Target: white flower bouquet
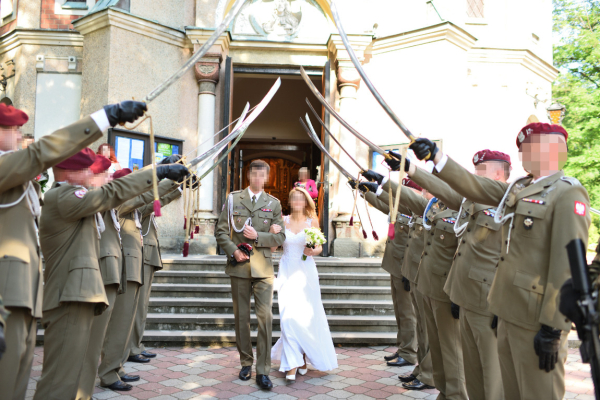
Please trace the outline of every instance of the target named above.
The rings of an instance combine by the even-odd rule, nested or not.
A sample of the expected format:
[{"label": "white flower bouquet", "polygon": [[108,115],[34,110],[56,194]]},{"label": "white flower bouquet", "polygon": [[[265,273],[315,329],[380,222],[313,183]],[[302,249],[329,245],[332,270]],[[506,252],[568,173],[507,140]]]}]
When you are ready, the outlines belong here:
[{"label": "white flower bouquet", "polygon": [[[305,239],[306,247],[314,249],[316,246],[325,244],[327,242],[322,231],[318,228],[311,227],[311,228],[304,228],[305,235]],[[303,261],[307,259],[307,255],[303,254],[302,259]]]}]

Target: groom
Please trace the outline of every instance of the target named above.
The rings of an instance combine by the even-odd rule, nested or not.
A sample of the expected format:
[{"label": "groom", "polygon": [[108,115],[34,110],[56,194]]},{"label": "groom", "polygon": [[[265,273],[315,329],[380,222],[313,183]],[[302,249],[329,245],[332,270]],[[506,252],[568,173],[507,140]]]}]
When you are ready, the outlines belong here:
[{"label": "groom", "polygon": [[[272,384],[268,376],[271,365],[272,323],[272,303],[274,274],[270,247],[279,247],[285,240],[285,234],[283,230],[279,234],[268,233],[272,223],[284,227],[280,202],[263,191],[265,181],[269,178],[270,166],[263,160],[253,160],[249,166],[248,173],[249,187],[241,191],[232,192],[225,203],[218,221],[215,235],[217,242],[227,255],[228,260],[225,272],[230,276],[235,320],[236,343],[242,367],[238,377],[245,381],[250,379],[253,359],[250,325],[250,297],[254,293],[255,311],[258,322],[256,380],[260,389],[272,389]],[[242,244],[252,245],[252,250],[248,252]]]}]

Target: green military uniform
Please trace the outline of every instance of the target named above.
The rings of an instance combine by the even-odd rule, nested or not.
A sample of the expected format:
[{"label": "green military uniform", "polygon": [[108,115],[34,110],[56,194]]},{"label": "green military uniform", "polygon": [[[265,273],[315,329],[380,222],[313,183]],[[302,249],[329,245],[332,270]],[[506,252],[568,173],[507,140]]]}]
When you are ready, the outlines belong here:
[{"label": "green military uniform", "polygon": [[[102,386],[109,386],[118,381],[125,373],[123,366],[129,355],[129,342],[135,319],[135,315],[139,298],[140,288],[144,281],[144,272],[142,267],[143,253],[141,223],[138,208],[152,203],[154,199],[153,191],[148,191],[116,207],[119,219],[122,250],[122,257],[123,268],[125,272],[124,293],[116,298],[114,308],[107,327],[102,348],[102,355],[100,364],[98,368],[98,373]],[[174,182],[167,179],[160,182],[158,186],[159,196],[163,196],[179,186]]]},{"label": "green military uniform", "polygon": [[42,317],[42,265],[37,237],[37,222],[39,210],[34,205],[38,201],[32,197],[39,197],[39,185],[32,180],[40,173],[76,153],[102,136],[102,132],[90,116],[42,138],[23,150],[5,153],[0,156],[0,292],[5,306],[10,313],[6,320],[5,335],[7,350],[0,362],[0,390],[4,399],[21,399],[25,397],[34,353],[38,319]]},{"label": "green military uniform", "polygon": [[[415,311],[411,302],[410,293],[404,290],[404,285],[402,281],[401,267],[404,256],[406,245],[408,241],[408,223],[410,219],[409,210],[401,206],[397,215],[395,226],[395,235],[394,240],[387,239],[386,246],[382,262],[382,268],[390,274],[391,291],[398,331],[397,338],[397,354],[405,360],[412,364],[417,364],[417,352],[418,344],[416,334],[416,318]],[[377,209],[385,214],[389,214],[389,205],[380,200],[376,194],[368,191],[364,196],[367,201]]]},{"label": "green military uniform", "polygon": [[40,223],[40,243],[45,259],[44,281],[43,324],[45,331],[43,372],[37,386],[35,400],[71,399],[77,396],[83,364],[89,342],[94,316],[102,313],[109,304],[105,292],[99,265],[101,226],[102,220],[98,213],[114,208],[136,194],[147,190],[151,187],[153,170],[136,173],[109,183],[98,189],[87,192],[83,187],[57,183],[45,194],[44,207]]},{"label": "green military uniform", "polygon": [[[437,204],[432,198],[430,210],[416,210],[417,204],[413,205],[414,212],[423,212],[425,221],[424,246],[418,273],[417,290],[423,294],[424,313],[426,321],[430,352],[433,368],[433,377],[436,387],[444,398],[451,399],[467,399],[464,375],[459,321],[452,316],[449,297],[443,290],[451,267],[454,254],[458,245],[458,241],[454,233],[454,223],[458,213],[448,208],[438,200]],[[420,197],[409,189],[402,187],[401,202],[410,207],[405,201],[415,201]],[[391,189],[395,191],[396,184],[392,182]],[[445,183],[440,181],[441,186]]]},{"label": "green military uniform", "polygon": [[493,316],[488,309],[487,297],[494,278],[502,244],[501,225],[493,221],[496,209],[488,205],[478,204],[464,198],[446,184],[440,185],[440,179],[418,168],[410,178],[437,197],[452,209],[462,209],[456,224],[460,243],[444,288],[451,301],[460,306],[460,325],[467,393],[471,399],[500,400],[504,397],[498,353],[496,332],[491,327]]},{"label": "green military uniform", "polygon": [[[129,344],[129,356],[139,355],[146,350],[142,343],[150,297],[151,287],[155,271],[162,269],[162,265],[157,228],[153,211],[153,203],[150,203],[139,209],[142,219],[143,253],[144,282],[140,289],[139,301],[131,334]],[[165,206],[181,197],[181,191],[177,190],[173,191],[160,198],[161,207]]]},{"label": "green military uniform", "polygon": [[[559,289],[570,276],[568,259],[565,247],[571,240],[579,238],[587,245],[590,221],[588,196],[586,190],[573,178],[565,177],[562,171],[532,183],[532,176],[521,178],[511,184],[473,175],[449,157],[444,167],[437,175],[448,183],[461,195],[475,202],[497,206],[505,199],[506,211],[499,207],[498,212],[503,211],[508,221],[502,228],[502,249],[495,277],[488,297],[489,311],[499,317],[498,328],[498,350],[505,394],[506,399],[562,399],[565,393],[564,378],[564,364],[567,354],[567,336],[572,324],[558,311]],[[534,350],[533,339],[543,324],[562,331],[558,360],[554,369],[548,373],[539,369],[539,359]]]},{"label": "green military uniform", "polygon": [[[227,255],[228,261],[225,272],[230,276],[235,320],[236,342],[242,366],[252,366],[253,358],[250,330],[250,297],[254,294],[256,315],[258,320],[257,359],[256,370],[259,375],[268,375],[271,363],[272,327],[272,305],[274,273],[270,248],[281,246],[285,240],[285,229],[277,234],[268,233],[270,226],[274,224],[284,227],[280,201],[263,191],[253,205],[249,189],[231,193],[219,217],[215,235],[217,242]],[[249,261],[234,266],[229,262],[240,243],[250,243],[253,247]],[[245,238],[242,231],[248,220],[252,226],[258,233],[258,243]]]}]

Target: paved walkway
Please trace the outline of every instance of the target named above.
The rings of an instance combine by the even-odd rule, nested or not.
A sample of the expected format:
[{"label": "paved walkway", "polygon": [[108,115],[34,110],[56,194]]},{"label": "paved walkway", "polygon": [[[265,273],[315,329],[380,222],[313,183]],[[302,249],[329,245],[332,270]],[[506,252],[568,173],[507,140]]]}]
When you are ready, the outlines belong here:
[{"label": "paved walkway", "polygon": [[[239,366],[239,356],[235,347],[170,347],[153,349],[159,355],[149,364],[126,363],[126,371],[141,375],[141,380],[135,383],[133,390],[123,393],[114,392],[97,387],[94,395],[95,399],[133,400],[138,399],[170,400],[183,399],[248,399],[267,398],[275,400],[282,399],[309,399],[313,400],[338,399],[360,400],[365,399],[436,399],[438,391],[434,390],[416,391],[405,391],[395,375],[410,371],[412,367],[390,368],[382,361],[382,357],[396,348],[374,347],[337,347],[339,368],[326,373],[312,370],[305,376],[298,376],[296,383],[286,384],[283,373],[273,370],[270,375],[275,387],[270,391],[260,391],[253,380],[244,382],[238,379]],[[578,399],[593,400],[593,385],[591,381],[589,365],[581,363],[578,349],[570,349],[566,367],[567,373],[566,381],[567,387],[566,399]],[[42,369],[43,347],[37,347],[35,354],[27,398],[31,400]]]}]

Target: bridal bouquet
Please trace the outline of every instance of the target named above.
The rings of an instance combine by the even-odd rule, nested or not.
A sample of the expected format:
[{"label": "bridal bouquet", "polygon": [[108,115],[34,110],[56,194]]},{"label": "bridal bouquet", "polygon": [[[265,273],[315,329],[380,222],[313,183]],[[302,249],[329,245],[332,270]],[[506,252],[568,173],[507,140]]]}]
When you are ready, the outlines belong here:
[{"label": "bridal bouquet", "polygon": [[[304,228],[306,247],[314,249],[316,246],[325,244],[327,242],[322,231],[318,228]],[[303,254],[302,259],[303,261],[307,259],[307,255]]]}]

